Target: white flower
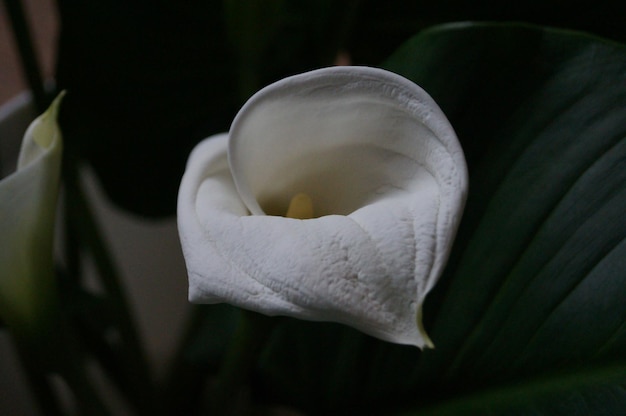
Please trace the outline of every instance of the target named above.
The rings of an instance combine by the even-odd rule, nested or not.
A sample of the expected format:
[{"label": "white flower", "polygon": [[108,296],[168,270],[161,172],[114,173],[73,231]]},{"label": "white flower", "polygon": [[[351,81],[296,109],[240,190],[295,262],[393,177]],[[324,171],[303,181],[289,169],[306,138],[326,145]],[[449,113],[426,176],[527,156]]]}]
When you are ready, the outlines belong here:
[{"label": "white flower", "polygon": [[61,98],[61,94],[46,112],[31,123],[24,136],[18,161],[17,171],[0,181],[0,317],[12,328],[17,331],[32,334],[49,317],[51,305],[55,298],[53,267],[53,235],[60,171],[62,148],[61,134],[57,122],[57,114]]},{"label": "white flower", "polygon": [[[290,77],[268,86],[252,97],[237,114],[229,134],[214,136],[200,143],[190,156],[180,189],[178,203],[178,225],[189,276],[189,300],[199,303],[227,303],[269,315],[284,315],[304,319],[343,323],[386,341],[423,347],[433,345],[421,326],[421,307],[425,297],[437,281],[445,265],[462,212],[467,188],[467,172],[462,150],[446,117],[428,94],[408,80],[384,70],[364,67],[331,67]],[[291,199],[300,193],[292,209],[311,210],[307,200],[312,201],[313,219],[285,218]],[[305,212],[289,216],[304,218],[311,216]]]}]

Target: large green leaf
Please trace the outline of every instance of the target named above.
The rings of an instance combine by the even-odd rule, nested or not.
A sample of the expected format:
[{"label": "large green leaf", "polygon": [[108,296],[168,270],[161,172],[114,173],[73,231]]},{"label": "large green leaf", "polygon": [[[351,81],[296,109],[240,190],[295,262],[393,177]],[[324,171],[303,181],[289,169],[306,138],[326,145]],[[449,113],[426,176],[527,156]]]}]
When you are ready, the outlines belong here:
[{"label": "large green leaf", "polygon": [[[578,34],[522,26],[452,25],[427,32],[405,45],[388,63],[388,67],[420,83],[439,101],[453,123],[467,152],[471,186],[470,197],[455,256],[438,294],[444,301],[428,309],[439,310],[431,331],[438,349],[424,354],[414,375],[421,385],[427,379],[443,388],[453,384],[457,390],[469,390],[505,382],[538,379],[551,372],[610,363],[623,364],[626,356],[626,217],[626,48]],[[621,389],[621,402],[626,406],[626,393]]]},{"label": "large green leaf", "polygon": [[[290,396],[292,404],[319,411],[353,406],[356,400],[364,411],[387,413],[394,407],[428,409],[434,414],[614,414],[615,409],[626,409],[626,161],[626,47],[577,33],[513,24],[453,24],[427,30],[410,40],[386,62],[385,67],[409,78],[424,87],[442,107],[456,130],[466,153],[470,175],[470,193],[460,231],[445,275],[426,301],[424,317],[437,349],[424,352],[393,346],[318,324],[295,324],[278,335],[290,348],[270,350],[263,368],[275,394]],[[354,363],[331,351],[342,337],[349,337]],[[316,388],[333,384],[333,391]],[[347,364],[337,371],[336,363]]]}]

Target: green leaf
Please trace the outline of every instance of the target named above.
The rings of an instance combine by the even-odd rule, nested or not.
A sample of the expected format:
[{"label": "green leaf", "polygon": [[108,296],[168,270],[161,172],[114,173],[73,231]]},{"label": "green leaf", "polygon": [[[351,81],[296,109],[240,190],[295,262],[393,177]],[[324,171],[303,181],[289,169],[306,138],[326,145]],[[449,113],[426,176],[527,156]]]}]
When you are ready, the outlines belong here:
[{"label": "green leaf", "polygon": [[[428,303],[425,318],[437,316],[429,327],[437,349],[423,354],[413,376],[416,383],[437,390],[444,388],[464,393],[513,382],[534,382],[555,372],[585,367],[620,365],[626,360],[626,304],[622,301],[626,288],[626,98],[626,48],[581,34],[520,25],[482,25],[460,24],[439,27],[416,36],[389,60],[386,66],[423,86],[438,101],[452,122],[466,152],[470,174],[470,196],[455,249],[445,277]],[[622,390],[621,403],[626,407],[626,397]]]},{"label": "green leaf", "polygon": [[[399,409],[429,414],[614,414],[615,409],[626,409],[626,301],[626,82],[626,47],[579,33],[515,24],[450,24],[424,31],[405,44],[383,66],[413,80],[433,96],[454,125],[466,155],[470,176],[470,193],[462,223],[445,275],[425,301],[424,320],[437,348],[421,352],[355,335],[346,345],[342,338],[349,332],[320,324],[295,324],[278,335],[290,348],[269,350],[262,371],[278,400],[286,396],[294,406],[319,411],[355,408],[371,414],[387,414]],[[338,343],[355,352],[348,362],[332,346]],[[333,365],[341,363],[347,366],[339,372]],[[335,390],[320,388],[332,382]]]},{"label": "green leaf", "polygon": [[376,0],[359,0],[355,18],[351,28],[346,47],[355,62],[363,64],[379,63],[393,52],[407,39],[419,30],[441,23],[460,21],[526,22],[585,31],[614,40],[626,42],[626,30],[619,4],[613,0],[596,0],[591,8],[587,2],[579,1],[571,1],[566,4],[560,0],[530,0],[515,3],[491,0],[468,1],[464,0],[442,0],[430,2],[397,0],[388,0],[383,2]]},{"label": "green leaf", "polygon": [[622,386],[626,378],[626,366],[614,365],[600,366],[575,372],[564,372],[552,377],[545,377],[529,383],[519,383],[496,388],[482,392],[452,398],[441,404],[400,414],[404,416],[489,415],[531,414],[536,415],[620,415],[624,408],[624,391]]}]

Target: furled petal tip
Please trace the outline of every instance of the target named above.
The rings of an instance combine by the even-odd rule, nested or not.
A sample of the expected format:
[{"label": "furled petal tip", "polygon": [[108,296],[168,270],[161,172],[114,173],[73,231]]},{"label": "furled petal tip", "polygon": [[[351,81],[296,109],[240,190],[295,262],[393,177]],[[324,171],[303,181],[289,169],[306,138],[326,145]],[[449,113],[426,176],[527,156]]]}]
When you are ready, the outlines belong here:
[{"label": "furled petal tip", "polygon": [[[201,303],[225,302],[269,315],[285,315],[303,319],[340,322],[390,342],[420,346],[433,346],[421,325],[421,305],[443,270],[462,214],[468,179],[463,153],[452,127],[433,99],[417,85],[389,71],[364,67],[332,67],[290,77],[262,89],[246,103],[235,118],[229,134],[216,135],[200,143],[191,154],[180,186],[178,205],[179,231],[189,275],[191,301]],[[305,219],[286,218],[287,211],[308,213]],[[295,206],[290,206],[295,195],[306,195]]]},{"label": "furled petal tip", "polygon": [[60,94],[47,111],[31,123],[23,138],[16,171],[0,181],[0,228],[3,232],[0,236],[0,316],[13,330],[23,333],[33,334],[48,320],[55,297],[53,269],[53,235],[60,171],[62,148],[61,134],[57,122],[57,113],[63,94]]}]

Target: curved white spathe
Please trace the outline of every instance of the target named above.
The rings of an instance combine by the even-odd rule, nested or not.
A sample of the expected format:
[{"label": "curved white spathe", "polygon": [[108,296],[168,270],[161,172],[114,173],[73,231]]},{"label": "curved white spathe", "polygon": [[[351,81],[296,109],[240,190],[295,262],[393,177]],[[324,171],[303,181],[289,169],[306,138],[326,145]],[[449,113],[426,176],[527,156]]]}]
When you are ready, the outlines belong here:
[{"label": "curved white spathe", "polygon": [[16,171],[0,181],[0,267],[0,317],[15,331],[32,334],[37,331],[38,326],[49,318],[51,302],[56,298],[53,271],[53,233],[59,182],[62,148],[61,133],[57,123],[57,115],[62,93],[47,111],[30,124],[23,139]]},{"label": "curved white spathe", "polygon": [[[468,183],[464,156],[453,129],[435,102],[418,85],[385,70],[365,67],[331,67],[290,77],[262,89],[246,103],[234,120],[229,134],[212,137],[200,143],[190,156],[179,192],[178,211],[179,230],[189,275],[191,301],[201,303],[225,302],[269,315],[285,315],[303,319],[340,322],[387,341],[424,347],[432,345],[421,326],[421,304],[441,273],[447,259],[462,212]],[[311,197],[316,218],[304,220],[283,217],[293,196],[303,192]]]}]

